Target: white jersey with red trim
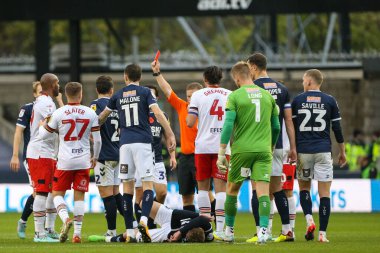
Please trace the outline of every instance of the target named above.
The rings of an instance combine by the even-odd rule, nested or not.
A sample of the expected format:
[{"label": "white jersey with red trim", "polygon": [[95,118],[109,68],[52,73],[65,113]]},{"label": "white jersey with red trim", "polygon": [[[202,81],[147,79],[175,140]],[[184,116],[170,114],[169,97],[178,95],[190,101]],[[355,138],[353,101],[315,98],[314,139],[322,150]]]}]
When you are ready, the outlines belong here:
[{"label": "white jersey with red trim", "polygon": [[98,121],[98,117],[94,111],[89,107],[78,104],[69,104],[60,108],[54,112],[49,122],[45,127],[46,131],[53,132],[57,131],[59,135],[59,147],[57,168],[60,170],[73,170],[88,169],[91,167],[90,136],[91,132],[98,131],[100,130]]},{"label": "white jersey with red trim", "polygon": [[[225,118],[225,108],[228,96],[232,92],[224,88],[216,87],[204,88],[193,93],[189,107],[189,114],[195,114],[198,118],[198,131],[195,143],[195,154],[217,154],[219,150],[219,145],[223,126]],[[228,143],[226,154],[231,154],[230,147]]]},{"label": "white jersey with red trim", "polygon": [[39,126],[40,122],[46,119],[48,120],[56,109],[56,106],[51,97],[45,94],[44,94],[36,98],[36,101],[33,107],[30,123],[30,141],[27,148],[27,158],[37,159],[41,157],[42,158],[49,158],[53,159],[55,152],[55,136],[53,135],[43,139],[39,135]]}]

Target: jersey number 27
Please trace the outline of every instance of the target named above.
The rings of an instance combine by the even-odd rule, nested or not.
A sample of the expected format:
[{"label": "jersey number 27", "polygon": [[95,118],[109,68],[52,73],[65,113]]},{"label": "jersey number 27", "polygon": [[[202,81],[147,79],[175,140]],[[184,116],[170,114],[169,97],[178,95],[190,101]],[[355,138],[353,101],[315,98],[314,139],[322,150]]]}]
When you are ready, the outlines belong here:
[{"label": "jersey number 27", "polygon": [[[64,137],[64,141],[72,141],[81,140],[81,139],[89,124],[90,120],[88,119],[78,119],[74,120],[72,119],[68,119],[66,120],[62,120],[62,124],[70,124],[70,127],[68,131]],[[72,136],[73,133],[75,128],[76,128],[76,124],[83,124],[79,132],[78,136]]]}]

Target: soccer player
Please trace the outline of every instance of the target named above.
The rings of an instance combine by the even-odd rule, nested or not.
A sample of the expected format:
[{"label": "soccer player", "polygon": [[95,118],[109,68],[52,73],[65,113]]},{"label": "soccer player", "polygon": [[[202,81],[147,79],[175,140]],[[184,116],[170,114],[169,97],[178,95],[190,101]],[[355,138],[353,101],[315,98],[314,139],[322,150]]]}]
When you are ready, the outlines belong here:
[{"label": "soccer player", "polygon": [[[207,215],[202,215],[191,211],[185,210],[170,209],[167,207],[157,202],[154,202],[149,216],[158,224],[160,225],[160,229],[154,229],[150,230],[152,241],[156,243],[167,242],[210,242],[214,240],[212,227],[210,223],[211,217]],[[95,235],[89,236],[89,241],[92,242],[100,241],[113,242],[125,242],[127,237],[125,233],[114,237],[107,236],[99,236]],[[137,238],[141,237],[137,234]]]},{"label": "soccer player", "polygon": [[[29,182],[32,187],[32,183],[29,170],[26,159],[26,152],[27,148],[30,138],[30,121],[34,102],[25,105],[21,107],[17,121],[16,126],[14,137],[13,148],[13,154],[10,163],[10,167],[13,172],[18,172],[20,168],[19,153],[19,146],[21,142],[21,138],[23,137],[23,164],[28,176]],[[32,214],[33,210],[33,205],[35,192],[27,198],[21,217],[18,222],[17,231],[18,237],[25,240],[25,231],[27,224],[28,217]],[[40,82],[36,81],[37,82],[33,82],[33,94],[34,98],[37,98],[42,90]]]},{"label": "soccer player", "polygon": [[[193,127],[198,119],[198,131],[195,143],[195,154],[196,176],[198,187],[198,205],[201,214],[210,215],[211,209],[211,204],[209,196],[209,191],[212,177],[214,181],[216,205],[215,209],[216,221],[216,227],[215,238],[221,240],[222,238],[225,221],[225,216],[224,205],[226,197],[226,190],[227,172],[220,173],[216,165],[217,159],[221,132],[225,118],[225,108],[227,97],[232,91],[219,87],[220,82],[223,76],[220,68],[216,66],[210,66],[203,72],[203,77],[206,88],[197,91],[193,93],[189,107],[189,112],[186,119],[188,127]],[[229,158],[231,152],[228,144],[226,154]]]},{"label": "soccer player", "polygon": [[[117,111],[114,109],[108,117],[105,123],[101,126],[100,131],[102,142],[102,146],[98,160],[94,169],[95,175],[95,181],[104,204],[105,212],[105,216],[107,223],[107,235],[117,235],[116,231],[117,209],[123,216],[123,203],[122,196],[119,191],[120,179],[118,178],[119,172],[119,117]],[[113,95],[113,90],[114,84],[112,78],[108,76],[99,76],[96,81],[96,91],[99,98],[93,101],[90,106],[96,113],[98,115],[103,111],[108,104],[111,96]]]},{"label": "soccer player", "polygon": [[152,145],[153,139],[149,122],[149,112],[152,111],[164,129],[169,151],[174,150],[176,145],[174,134],[166,118],[158,106],[155,99],[148,88],[139,86],[142,72],[141,67],[135,64],[131,64],[125,67],[124,75],[126,86],[113,95],[104,111],[99,116],[100,124],[104,123],[113,110],[117,110],[119,115],[120,129],[120,143],[119,178],[123,180],[124,217],[127,230],[127,242],[136,242],[133,226],[133,207],[134,183],[136,171],[141,176],[143,189],[142,213],[139,225],[139,229],[143,235],[144,241],[151,242],[147,225],[149,215],[153,202],[153,183],[154,157]]},{"label": "soccer player", "polygon": [[[153,146],[155,157],[155,164],[153,176],[153,184],[156,195],[154,201],[164,204],[166,198],[167,192],[167,181],[166,170],[165,166],[163,162],[162,149],[162,145],[164,130],[161,125],[157,120],[153,112],[150,110],[149,118],[149,122],[153,138]],[[137,222],[139,222],[141,214],[141,209],[139,204],[141,201],[143,196],[142,185],[141,177],[136,177],[135,188],[135,202],[134,209]],[[169,153],[170,157],[169,165],[173,171],[177,166],[175,150],[171,150]],[[158,101],[159,97],[158,89],[154,86],[147,85],[145,87],[149,88],[153,95]],[[148,220],[148,225],[149,229],[156,227],[152,219],[150,217]],[[164,114],[167,119],[167,116],[164,112]]]},{"label": "soccer player", "polygon": [[[34,105],[30,122],[30,140],[27,149],[27,160],[34,190],[36,194],[33,205],[34,220],[35,226],[35,231],[34,242],[58,242],[54,229],[56,214],[57,214],[54,206],[53,199],[51,195],[53,175],[56,165],[56,160],[54,159],[55,149],[55,136],[53,135],[46,139],[40,137],[38,129],[41,121],[48,120],[56,108],[52,98],[59,96],[59,81],[57,76],[48,72],[42,76],[40,80],[42,89],[41,94],[36,100]],[[49,231],[44,231],[46,227]],[[46,216],[46,225],[45,223]]]},{"label": "soccer player", "polygon": [[331,152],[330,125],[334,133],[335,137],[339,147],[338,164],[343,167],[346,163],[346,158],[344,140],[340,123],[341,118],[337,102],[334,97],[320,91],[323,80],[323,75],[318,69],[311,69],[306,71],[303,77],[303,82],[304,92],[299,95],[293,100],[292,105],[293,119],[296,131],[296,141],[298,156],[297,176],[300,190],[300,201],[307,223],[307,228],[305,238],[307,240],[314,240],[314,234],[315,226],[312,214],[312,203],[310,194],[311,184],[311,179],[318,180],[319,206],[319,219],[320,223],[318,240],[321,242],[329,242],[326,236],[331,207],[330,200],[330,193],[331,183],[333,179],[333,162]]},{"label": "soccer player", "polygon": [[[279,109],[279,121],[281,126],[284,119],[286,128],[289,137],[290,145],[289,153],[285,153],[283,147],[282,133],[281,131],[273,154],[272,169],[270,184],[270,195],[273,196],[279,213],[281,217],[282,225],[282,231],[279,237],[276,238],[275,242],[290,241],[294,241],[293,233],[290,226],[289,213],[289,207],[288,200],[285,193],[282,189],[281,179],[283,170],[283,163],[284,157],[288,157],[289,161],[295,162],[297,158],[295,142],[295,138],[294,127],[292,121],[292,117],[290,100],[288,90],[284,85],[268,77],[267,70],[267,59],[262,53],[255,53],[249,57],[247,61],[250,67],[251,76],[253,80],[254,84],[268,91],[274,98]],[[252,201],[251,201],[253,213],[255,218],[258,233],[259,227],[258,202],[255,187],[253,184]],[[246,241],[249,242],[257,242],[257,235]],[[271,226],[268,226],[268,232],[270,238],[271,236]]]},{"label": "soccer player", "polygon": [[[39,131],[41,138],[48,138],[56,132],[59,134],[59,148],[57,169],[54,174],[53,189],[54,204],[63,223],[59,240],[63,243],[67,241],[69,229],[71,228],[73,221],[69,217],[68,211],[64,199],[66,191],[71,189],[72,184],[74,191],[74,233],[72,243],[81,243],[81,237],[82,223],[85,209],[84,204],[84,200],[85,194],[88,190],[89,180],[89,169],[95,165],[98,158],[101,147],[101,138],[99,130],[98,118],[95,112],[91,108],[81,105],[82,97],[82,84],[75,82],[70,82],[65,85],[65,92],[68,102],[68,104],[54,112],[49,120]],[[90,146],[90,134],[92,134],[94,145],[93,157],[91,157]]]},{"label": "soccer player", "polygon": [[179,192],[182,196],[183,206],[183,210],[195,211],[194,200],[194,195],[197,184],[195,176],[196,172],[194,160],[195,141],[197,133],[197,127],[189,128],[186,123],[186,118],[188,114],[188,108],[192,95],[194,92],[203,88],[201,84],[197,83],[191,83],[186,86],[186,93],[187,101],[180,99],[173,90],[169,83],[164,78],[160,71],[160,61],[153,61],[151,65],[153,73],[160,88],[163,92],[171,106],[176,110],[178,115],[180,128],[181,152],[182,153],[179,159],[177,172],[178,176]]},{"label": "soccer player", "polygon": [[259,201],[260,229],[258,236],[258,243],[265,243],[267,240],[267,229],[270,209],[269,190],[269,185],[271,170],[273,148],[277,141],[280,129],[277,107],[275,101],[269,92],[255,85],[251,79],[249,65],[245,62],[239,62],[232,67],[231,74],[234,81],[239,88],[229,95],[226,107],[226,118],[223,126],[218,157],[217,166],[221,172],[227,171],[228,166],[228,161],[225,155],[227,146],[232,132],[234,141],[231,148],[232,153],[231,158],[231,166],[228,171],[227,194],[225,203],[226,223],[225,234],[223,240],[231,242],[234,240],[234,228],[235,218],[237,211],[237,196],[244,180],[248,177],[256,182],[256,189]]}]

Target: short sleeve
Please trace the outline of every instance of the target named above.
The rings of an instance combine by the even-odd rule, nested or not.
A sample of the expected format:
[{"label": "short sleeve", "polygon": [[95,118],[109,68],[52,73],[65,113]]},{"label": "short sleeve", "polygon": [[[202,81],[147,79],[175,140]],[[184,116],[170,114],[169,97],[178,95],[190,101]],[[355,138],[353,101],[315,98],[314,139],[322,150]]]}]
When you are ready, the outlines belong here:
[{"label": "short sleeve", "polygon": [[341,117],[339,107],[337,102],[332,96],[331,99],[332,97],[331,102],[331,113],[330,118],[331,116],[331,121],[336,121],[341,120]]},{"label": "short sleeve", "polygon": [[96,101],[94,101],[90,104],[90,107],[98,116],[101,112],[99,106],[97,105]]},{"label": "short sleeve", "polygon": [[273,106],[272,111],[272,116],[279,116],[279,108],[272,96],[271,95],[272,108]]},{"label": "short sleeve", "polygon": [[55,105],[49,104],[36,103],[35,106],[36,111],[40,112],[43,118],[45,119],[49,119],[52,115],[55,110]]},{"label": "short sleeve", "polygon": [[24,106],[20,109],[16,125],[20,126],[21,127],[26,128],[28,125],[30,121],[30,115],[29,111],[26,106]]},{"label": "short sleeve", "polygon": [[116,103],[117,105],[118,93],[117,93],[113,95],[110,99],[106,108],[107,109],[111,111],[113,110],[117,110]]},{"label": "short sleeve", "polygon": [[51,116],[49,121],[45,127],[46,130],[52,133],[57,131],[59,119],[58,111],[57,111],[55,112],[51,115]]},{"label": "short sleeve", "polygon": [[291,106],[289,93],[287,89],[284,89],[284,109],[291,109]]},{"label": "short sleeve", "polygon": [[295,98],[291,104],[292,114],[292,118],[296,118],[297,117],[296,104],[296,100]]},{"label": "short sleeve", "polygon": [[236,111],[236,104],[234,96],[234,92],[233,92],[228,96],[226,106],[226,110],[235,111]]},{"label": "short sleeve", "polygon": [[93,120],[91,128],[91,132],[101,131],[100,130],[99,121],[97,115],[95,114],[93,118]]},{"label": "short sleeve", "polygon": [[177,112],[181,110],[182,105],[188,106],[187,105],[187,103],[183,100],[179,98],[173,90],[172,90],[170,95],[167,100],[168,100],[168,101],[174,108]]},{"label": "short sleeve", "polygon": [[146,88],[147,99],[147,103],[149,107],[155,104],[157,104],[157,102],[156,98],[154,98],[152,94],[148,88]]},{"label": "short sleeve", "polygon": [[191,98],[191,101],[188,108],[188,113],[191,114],[198,116],[199,100],[198,92],[197,92],[193,93],[193,94]]}]

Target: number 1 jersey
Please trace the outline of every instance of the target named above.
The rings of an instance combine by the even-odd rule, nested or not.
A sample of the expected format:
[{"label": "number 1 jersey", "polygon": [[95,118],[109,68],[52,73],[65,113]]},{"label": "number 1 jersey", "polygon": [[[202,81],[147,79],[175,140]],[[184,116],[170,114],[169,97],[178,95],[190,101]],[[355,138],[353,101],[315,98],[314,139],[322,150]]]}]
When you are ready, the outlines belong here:
[{"label": "number 1 jersey", "polygon": [[297,152],[300,153],[313,154],[318,153],[331,152],[330,126],[332,121],[336,121],[341,120],[341,118],[338,105],[334,97],[331,96],[320,91],[309,91],[300,94],[293,100],[292,105],[293,122],[295,127]]},{"label": "number 1 jersey", "polygon": [[[217,154],[219,150],[219,146],[221,134],[225,118],[225,109],[228,97],[231,91],[220,87],[214,88],[204,88],[193,93],[189,107],[189,114],[195,114],[198,118],[198,131],[195,142],[195,154]],[[231,154],[230,147],[228,144],[226,154]]]}]

